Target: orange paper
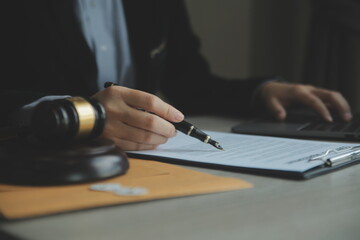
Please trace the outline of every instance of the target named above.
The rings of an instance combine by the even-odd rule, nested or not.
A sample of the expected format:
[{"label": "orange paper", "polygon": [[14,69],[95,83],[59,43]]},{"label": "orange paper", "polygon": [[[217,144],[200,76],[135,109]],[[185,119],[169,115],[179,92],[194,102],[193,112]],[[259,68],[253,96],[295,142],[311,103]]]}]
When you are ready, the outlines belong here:
[{"label": "orange paper", "polygon": [[[138,202],[151,200],[185,196],[218,192],[242,189],[253,187],[250,183],[239,179],[222,177],[212,175],[187,169],[182,167],[153,161],[130,159],[130,168],[127,174],[100,182],[66,186],[46,187],[30,187],[22,186],[0,185],[0,213],[6,218],[11,219],[31,217],[68,211],[134,202]],[[89,186],[97,183],[118,183],[127,187],[140,187],[147,188],[149,194],[138,196],[120,196],[110,192],[102,192],[89,190]]]}]

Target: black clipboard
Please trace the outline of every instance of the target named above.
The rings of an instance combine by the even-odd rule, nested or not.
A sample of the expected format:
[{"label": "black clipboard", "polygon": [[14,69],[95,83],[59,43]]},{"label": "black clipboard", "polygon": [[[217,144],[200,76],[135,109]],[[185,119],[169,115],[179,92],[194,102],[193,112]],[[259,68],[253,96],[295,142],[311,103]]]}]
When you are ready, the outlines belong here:
[{"label": "black clipboard", "polygon": [[168,163],[196,167],[208,168],[210,169],[221,170],[251,174],[262,176],[266,176],[286,179],[301,180],[305,180],[309,179],[326,174],[360,163],[360,159],[353,160],[342,163],[335,166],[331,166],[321,165],[308,170],[303,172],[288,171],[278,170],[272,170],[256,168],[238,167],[216,164],[202,163],[200,162],[184,161],[180,159],[169,158],[157,156],[151,156],[144,154],[128,153],[129,157],[142,159],[147,160],[153,160]]},{"label": "black clipboard", "polygon": [[[298,160],[311,162],[315,161],[320,163],[303,170],[296,169],[292,170],[277,168],[268,168],[254,167],[244,164],[239,164],[236,166],[224,163],[215,162],[217,163],[197,161],[195,156],[194,160],[184,155],[184,159],[180,157],[175,157],[165,154],[161,155],[154,154],[150,152],[135,151],[127,152],[128,156],[148,160],[155,160],[164,162],[190,166],[201,167],[246,173],[290,179],[308,179],[338,170],[356,164],[360,162],[360,145],[343,145],[340,143],[335,145],[335,147],[330,149],[321,148],[320,152],[312,155],[302,154],[300,159],[294,159],[293,163]],[[292,140],[281,138],[277,138],[286,141],[290,141]],[[313,142],[314,141],[300,140],[294,140],[299,141]],[[258,136],[250,136],[253,137],[258,138]],[[268,138],[274,138],[276,137],[265,137]],[[333,144],[329,145],[333,147]]]}]

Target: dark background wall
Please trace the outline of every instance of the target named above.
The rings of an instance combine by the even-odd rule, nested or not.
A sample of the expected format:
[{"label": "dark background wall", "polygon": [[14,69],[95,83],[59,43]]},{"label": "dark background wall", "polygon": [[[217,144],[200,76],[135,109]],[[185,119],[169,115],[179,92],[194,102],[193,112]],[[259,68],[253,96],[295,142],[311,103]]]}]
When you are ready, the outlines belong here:
[{"label": "dark background wall", "polygon": [[222,76],[240,78],[268,75],[281,75],[289,82],[301,82],[339,91],[349,100],[353,110],[360,111],[360,0],[186,0],[194,30],[203,42],[202,51],[209,61],[213,72]]},{"label": "dark background wall", "polygon": [[216,0],[186,0],[187,4],[194,29],[202,41],[202,52],[210,62],[212,70],[214,73],[229,77],[244,77],[274,74],[282,75],[290,81],[300,81],[302,77],[303,63],[307,37],[310,13],[310,0]]}]

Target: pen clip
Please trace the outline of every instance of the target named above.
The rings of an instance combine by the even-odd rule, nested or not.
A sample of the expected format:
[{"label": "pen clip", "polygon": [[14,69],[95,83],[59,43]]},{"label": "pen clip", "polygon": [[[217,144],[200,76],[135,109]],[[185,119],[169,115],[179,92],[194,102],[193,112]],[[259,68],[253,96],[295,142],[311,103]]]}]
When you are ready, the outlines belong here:
[{"label": "pen clip", "polygon": [[[335,149],[330,149],[326,150],[323,154],[319,155],[320,156],[313,157],[308,160],[309,162],[314,161],[318,161],[318,160],[323,162],[325,166],[330,167],[332,167],[348,161],[356,160],[356,159],[360,158],[360,145],[356,145],[358,146],[346,147],[342,147]],[[332,155],[331,157],[328,155]]]}]

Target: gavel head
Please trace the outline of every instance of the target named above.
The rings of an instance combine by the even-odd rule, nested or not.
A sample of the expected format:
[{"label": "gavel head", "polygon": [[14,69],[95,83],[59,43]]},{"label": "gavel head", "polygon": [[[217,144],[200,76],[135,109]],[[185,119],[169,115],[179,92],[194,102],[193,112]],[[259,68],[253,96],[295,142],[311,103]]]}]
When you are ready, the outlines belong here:
[{"label": "gavel head", "polygon": [[70,97],[65,99],[49,101],[45,101],[39,104],[35,109],[32,118],[31,125],[32,133],[42,142],[52,144],[56,143],[59,144],[63,144],[95,138],[101,134],[104,128],[106,117],[105,111],[102,105],[95,99],[87,99],[80,97]]}]

